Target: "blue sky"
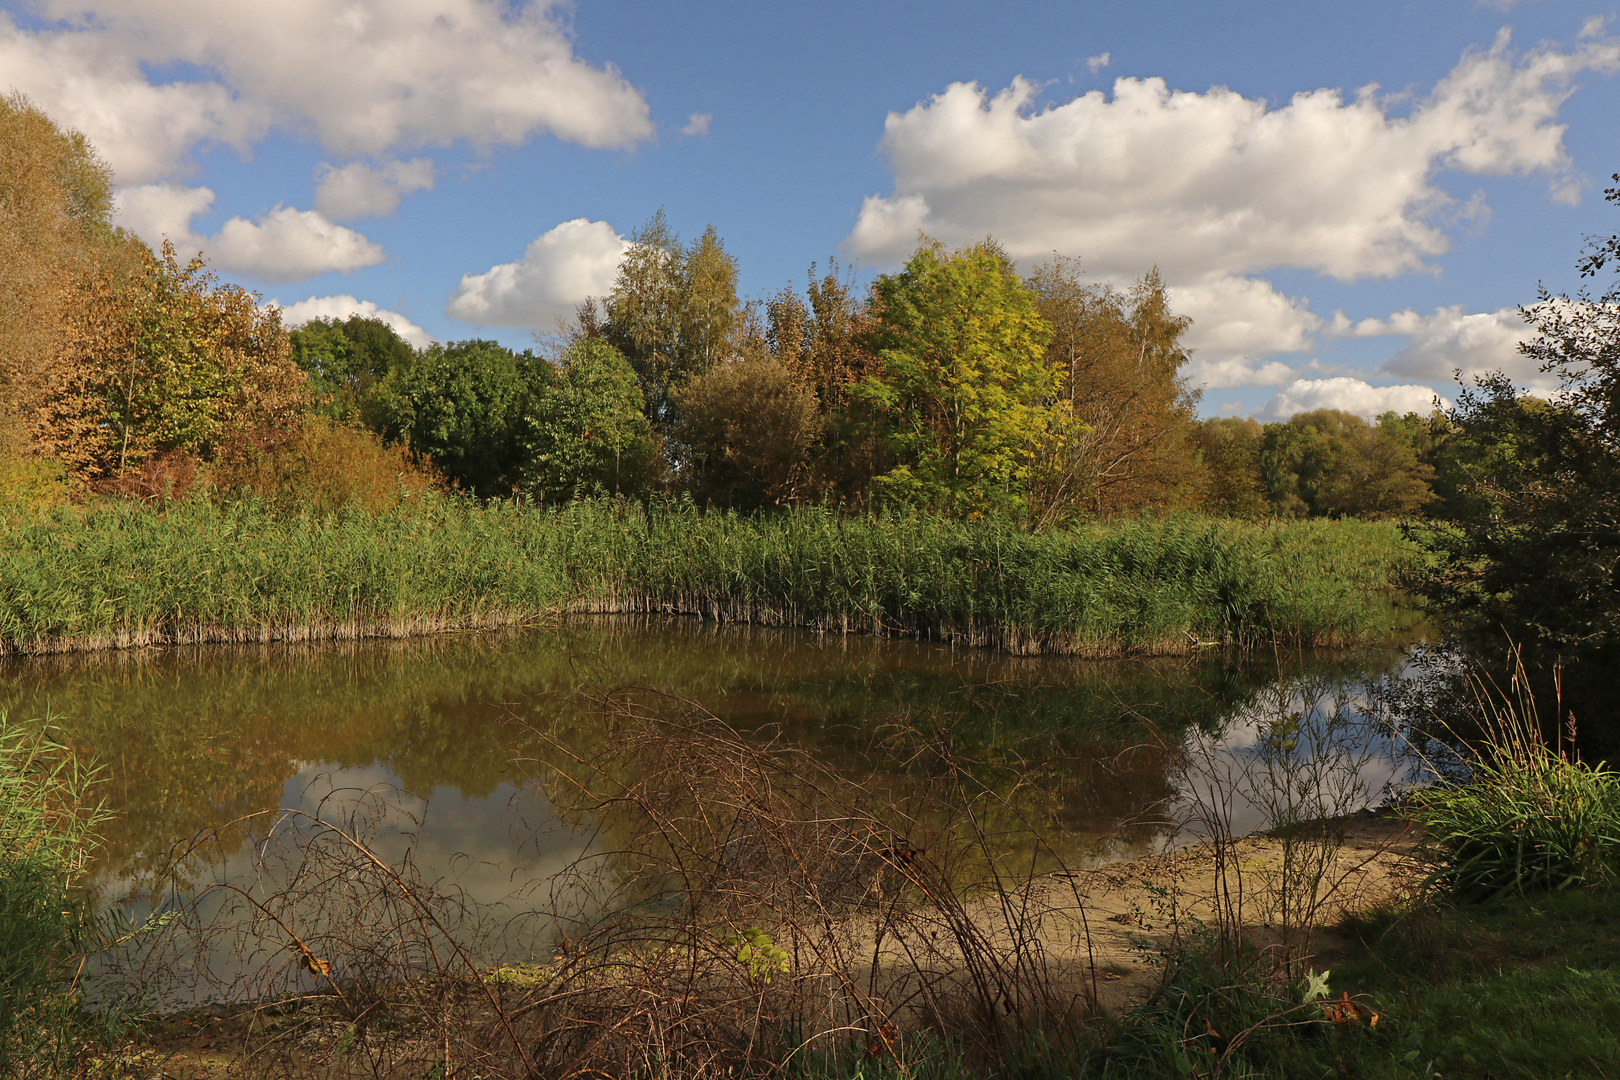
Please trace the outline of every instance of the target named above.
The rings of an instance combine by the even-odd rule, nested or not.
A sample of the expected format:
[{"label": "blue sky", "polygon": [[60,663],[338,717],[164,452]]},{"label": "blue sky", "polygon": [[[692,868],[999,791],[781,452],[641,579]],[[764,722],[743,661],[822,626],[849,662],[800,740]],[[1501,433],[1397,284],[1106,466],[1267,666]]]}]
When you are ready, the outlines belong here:
[{"label": "blue sky", "polygon": [[487,336],[521,348],[582,296],[606,291],[626,234],[661,207],[687,237],[713,223],[740,264],[743,293],[763,298],[835,254],[864,279],[897,265],[921,229],[951,243],[993,234],[1027,265],[1059,249],[1100,281],[1126,282],[1153,264],[1162,268],[1178,308],[1194,318],[1189,379],[1205,387],[1204,412],[1275,416],[1322,405],[1373,413],[1455,395],[1451,372],[1506,367],[1532,389],[1542,385],[1513,349],[1524,331],[1514,307],[1533,300],[1537,283],[1568,290],[1583,235],[1620,231],[1620,212],[1601,198],[1620,162],[1620,30],[1612,8],[1565,2],[1283,3],[766,3],[581,0],[572,6],[469,0],[113,0],[0,0],[0,88],[19,88],[60,122],[84,130],[115,166],[123,222],[151,241],[204,250],[220,273],[282,303],[290,319],[358,310],[387,316],[418,340]]}]

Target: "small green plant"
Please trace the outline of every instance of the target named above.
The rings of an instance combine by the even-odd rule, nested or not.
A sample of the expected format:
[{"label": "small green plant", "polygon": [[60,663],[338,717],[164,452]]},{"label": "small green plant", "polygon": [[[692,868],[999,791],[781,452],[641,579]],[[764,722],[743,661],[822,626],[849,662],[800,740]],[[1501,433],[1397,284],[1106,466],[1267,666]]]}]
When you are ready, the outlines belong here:
[{"label": "small green plant", "polygon": [[729,949],[736,948],[735,959],[747,972],[751,979],[768,985],[775,975],[787,973],[791,964],[789,954],[774,942],[771,936],[755,927],[749,927],[739,934],[723,939],[721,945]]}]

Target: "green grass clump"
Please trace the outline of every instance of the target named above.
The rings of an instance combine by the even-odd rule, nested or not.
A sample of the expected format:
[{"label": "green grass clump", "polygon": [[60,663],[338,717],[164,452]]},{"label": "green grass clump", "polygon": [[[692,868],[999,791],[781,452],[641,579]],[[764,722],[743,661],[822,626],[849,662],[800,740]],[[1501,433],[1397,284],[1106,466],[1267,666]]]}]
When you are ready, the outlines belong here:
[{"label": "green grass clump", "polygon": [[1505,892],[1571,888],[1612,882],[1620,873],[1620,775],[1601,765],[1594,767],[1544,751],[1525,758],[1494,750],[1478,763],[1473,778],[1465,784],[1425,790],[1414,797],[1413,814],[1425,831],[1434,885],[1466,901],[1489,900]]},{"label": "green grass clump", "polygon": [[[1491,900],[1508,893],[1610,885],[1620,879],[1620,775],[1603,764],[1588,765],[1544,737],[1527,690],[1509,699],[1489,685],[1477,684],[1476,697],[1485,737],[1473,750],[1469,779],[1459,784],[1440,784],[1411,793],[1408,812],[1426,836],[1420,855],[1431,867],[1428,884],[1465,903]],[[1513,686],[1528,686],[1521,667]]]},{"label": "green grass clump", "polygon": [[11,726],[0,711],[0,1076],[44,1076],[77,1054],[84,1043],[80,1013],[73,991],[78,962],[93,946],[96,928],[91,906],[75,887],[85,871],[99,812],[84,805],[90,778],[63,748],[40,737],[37,732]]},{"label": "green grass clump", "polygon": [[0,527],[0,650],[23,651],[193,641],[271,640],[412,633],[513,623],[562,612],[674,612],[735,621],[942,638],[1018,652],[1093,655],[1189,652],[1203,645],[1342,645],[1386,632],[1392,623],[1388,584],[1407,552],[1395,526],[1353,521],[1258,524],[1194,517],[1120,522],[1072,531],[1033,534],[1007,524],[920,517],[854,518],[809,508],[753,518],[703,511],[681,504],[576,503],[550,510],[440,499],[394,512],[288,516],[247,501],[220,507],[197,499],[154,508],[116,503]]}]

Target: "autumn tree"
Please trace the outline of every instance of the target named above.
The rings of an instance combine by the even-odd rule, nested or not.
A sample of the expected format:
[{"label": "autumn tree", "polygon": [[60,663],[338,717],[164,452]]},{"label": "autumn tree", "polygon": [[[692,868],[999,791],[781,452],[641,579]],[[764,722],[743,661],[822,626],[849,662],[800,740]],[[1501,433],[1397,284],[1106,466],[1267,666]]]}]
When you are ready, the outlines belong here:
[{"label": "autumn tree", "polygon": [[712,224],[694,243],[684,246],[660,209],[653,219],[631,234],[631,246],[621,262],[600,323],[593,303],[582,311],[582,332],[588,336],[598,334],[625,356],[640,379],[649,415],[657,427],[674,423],[673,393],[686,379],[702,374],[727,355],[739,312],[736,261],[727,253]]},{"label": "autumn tree", "polygon": [[242,446],[264,447],[292,437],[309,402],[305,375],[293,362],[277,308],[260,308],[259,297],[239,287],[219,282],[198,256],[183,264],[167,242],[160,256],[141,248],[139,269],[123,284],[102,274],[88,290],[73,350],[49,388],[40,410],[42,439],[79,477],[108,480],[155,456],[177,451],[207,462]]},{"label": "autumn tree", "polygon": [[810,456],[823,428],[815,392],[772,354],[757,351],[695,377],[676,391],[675,402],[681,419],[676,430],[689,476],[687,486],[700,501],[746,510],[782,505],[802,495],[810,487]]},{"label": "autumn tree", "polygon": [[1165,285],[1155,267],[1124,292],[1108,284],[1084,283],[1077,259],[1057,257],[1033,271],[1028,282],[1037,295],[1037,309],[1053,330],[1045,359],[1058,384],[1054,397],[1054,422],[1045,433],[1030,480],[1032,511],[1037,523],[1056,523],[1080,514],[1188,506],[1196,497],[1195,394],[1179,375],[1190,354],[1181,342],[1191,320],[1172,313]]},{"label": "autumn tree", "polygon": [[116,281],[130,266],[129,243],[111,226],[112,172],[81,133],[61,129],[24,96],[16,92],[0,98],[0,454],[35,453],[45,448],[38,442],[37,411],[76,344],[88,295],[100,277]]},{"label": "autumn tree", "polygon": [[812,263],[804,296],[786,287],[766,301],[766,340],[769,351],[813,395],[818,415],[819,437],[809,452],[806,473],[810,491],[820,497],[855,503],[863,502],[873,476],[889,467],[885,450],[869,423],[869,413],[851,398],[851,388],[879,369],[877,360],[865,343],[873,324],[864,294],[858,294],[835,260],[830,260],[826,272],[820,276]]},{"label": "autumn tree", "polygon": [[873,481],[883,496],[904,504],[969,516],[998,511],[1022,511],[1033,448],[1044,433],[1059,374],[1044,362],[1051,332],[1037,310],[1036,295],[1022,283],[1004,252],[990,240],[949,252],[939,243],[925,240],[899,274],[881,276],[872,287],[872,326],[861,339],[878,361],[878,370],[850,386],[849,395],[866,410],[895,464]]}]

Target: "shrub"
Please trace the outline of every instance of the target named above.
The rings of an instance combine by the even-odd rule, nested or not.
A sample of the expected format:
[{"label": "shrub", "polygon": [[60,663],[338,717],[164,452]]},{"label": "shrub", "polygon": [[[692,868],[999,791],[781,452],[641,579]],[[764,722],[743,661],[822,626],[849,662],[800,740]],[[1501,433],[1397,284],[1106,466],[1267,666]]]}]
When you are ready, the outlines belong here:
[{"label": "shrub", "polygon": [[6,455],[0,454],[0,520],[29,518],[68,502],[70,495],[65,469],[55,459]]},{"label": "shrub", "polygon": [[353,505],[374,513],[394,508],[409,498],[427,495],[442,483],[431,467],[414,462],[404,445],[386,445],[372,432],[319,417],[308,417],[289,446],[271,451],[250,450],[215,466],[212,475],[217,490],[227,494],[247,490],[278,510],[329,513]]}]

